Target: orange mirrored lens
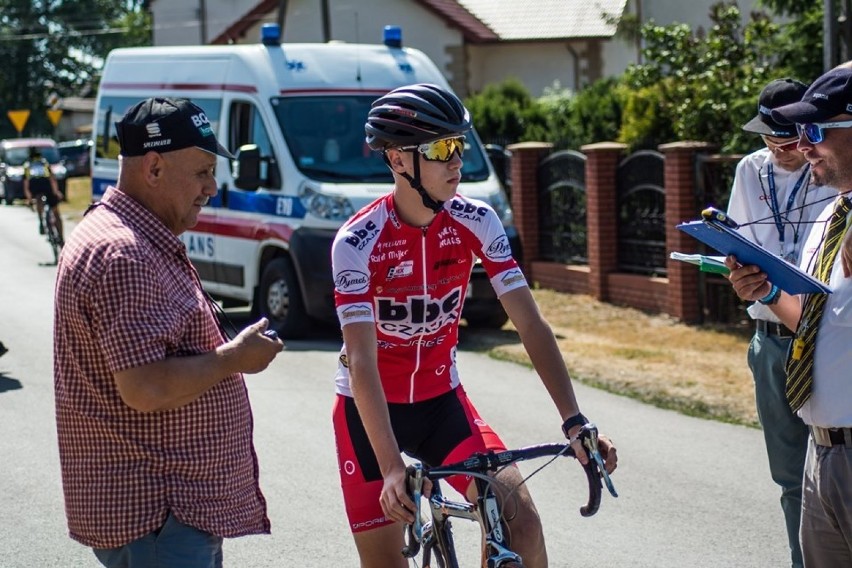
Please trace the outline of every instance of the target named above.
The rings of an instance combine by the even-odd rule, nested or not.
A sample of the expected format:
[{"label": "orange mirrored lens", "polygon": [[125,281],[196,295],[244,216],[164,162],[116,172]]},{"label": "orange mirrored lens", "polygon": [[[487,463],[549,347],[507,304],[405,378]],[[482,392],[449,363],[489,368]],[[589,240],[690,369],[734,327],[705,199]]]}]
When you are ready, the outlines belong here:
[{"label": "orange mirrored lens", "polygon": [[426,160],[433,161],[448,162],[452,157],[454,152],[458,152],[460,157],[463,155],[465,144],[465,136],[450,138],[434,141],[427,144],[423,144],[418,147],[419,152],[423,155]]}]

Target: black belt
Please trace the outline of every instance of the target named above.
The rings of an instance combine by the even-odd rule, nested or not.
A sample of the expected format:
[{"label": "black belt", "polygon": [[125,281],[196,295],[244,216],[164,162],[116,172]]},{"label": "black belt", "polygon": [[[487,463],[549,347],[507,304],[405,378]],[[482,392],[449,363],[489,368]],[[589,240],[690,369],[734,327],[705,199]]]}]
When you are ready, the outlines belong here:
[{"label": "black belt", "polygon": [[756,330],[765,334],[775,336],[787,338],[791,338],[795,336],[795,332],[791,330],[781,323],[758,319],[755,320],[756,326]]},{"label": "black belt", "polygon": [[852,448],[852,428],[824,428],[813,426],[809,426],[815,443],[821,446],[830,447],[840,445],[848,445]]}]

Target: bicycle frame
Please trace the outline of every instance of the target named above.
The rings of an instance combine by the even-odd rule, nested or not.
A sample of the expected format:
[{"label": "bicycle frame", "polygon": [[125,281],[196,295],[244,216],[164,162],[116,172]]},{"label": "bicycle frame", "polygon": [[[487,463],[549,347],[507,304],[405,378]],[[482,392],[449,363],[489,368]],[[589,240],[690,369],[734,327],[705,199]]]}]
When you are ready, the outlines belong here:
[{"label": "bicycle frame", "polygon": [[[509,562],[519,566],[522,559],[509,548],[508,537],[496,494],[491,488],[492,481],[487,474],[517,462],[547,456],[575,457],[569,443],[559,443],[534,446],[494,453],[476,454],[463,462],[432,468],[416,463],[406,468],[413,499],[417,507],[414,524],[405,526],[407,541],[402,553],[406,558],[414,558],[423,549],[424,568],[429,567],[432,553],[436,552],[439,568],[458,568],[451,531],[450,517],[455,517],[477,522],[481,530],[482,565],[488,568],[499,568]],[[580,508],[581,516],[593,516],[599,509],[603,479],[613,497],[617,494],[603,466],[603,461],[597,449],[597,428],[590,424],[583,427],[581,438],[591,457],[585,468],[589,487],[589,500]],[[458,474],[472,474],[478,489],[477,504],[448,500],[441,492],[439,480]],[[422,524],[420,507],[424,479],[431,479],[433,486],[429,502],[430,521]]]}]

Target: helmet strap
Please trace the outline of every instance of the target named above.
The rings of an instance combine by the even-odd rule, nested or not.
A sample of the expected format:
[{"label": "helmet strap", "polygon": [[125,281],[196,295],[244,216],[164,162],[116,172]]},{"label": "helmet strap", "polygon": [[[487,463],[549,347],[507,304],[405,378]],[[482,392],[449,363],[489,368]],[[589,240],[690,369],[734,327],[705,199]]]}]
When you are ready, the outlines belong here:
[{"label": "helmet strap", "polygon": [[[445,202],[437,200],[431,197],[423,186],[420,179],[420,163],[419,154],[416,150],[412,153],[414,157],[413,162],[414,175],[413,177],[406,172],[401,172],[398,174],[408,181],[412,188],[414,188],[420,196],[424,206],[437,214],[442,210]],[[383,154],[384,159],[390,168],[390,163],[386,154]]]}]

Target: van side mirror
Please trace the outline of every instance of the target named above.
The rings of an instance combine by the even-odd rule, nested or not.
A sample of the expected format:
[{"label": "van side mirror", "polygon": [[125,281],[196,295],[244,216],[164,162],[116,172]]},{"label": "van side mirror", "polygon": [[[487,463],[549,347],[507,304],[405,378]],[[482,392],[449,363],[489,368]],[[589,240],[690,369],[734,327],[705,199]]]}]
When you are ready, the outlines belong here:
[{"label": "van side mirror", "polygon": [[261,161],[260,150],[256,144],[248,144],[240,147],[237,152],[234,162],[233,172],[234,184],[237,188],[245,190],[254,191],[258,189],[262,183],[261,174]]}]

